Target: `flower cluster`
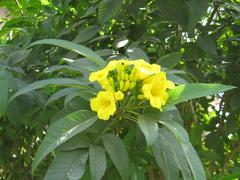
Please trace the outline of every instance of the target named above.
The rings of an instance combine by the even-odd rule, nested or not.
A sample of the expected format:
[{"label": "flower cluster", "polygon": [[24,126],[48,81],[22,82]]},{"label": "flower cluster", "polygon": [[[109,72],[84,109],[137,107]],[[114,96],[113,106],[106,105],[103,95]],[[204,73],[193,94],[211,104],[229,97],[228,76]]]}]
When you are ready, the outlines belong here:
[{"label": "flower cluster", "polygon": [[92,82],[96,81],[101,85],[102,91],[98,92],[97,96],[91,99],[90,104],[92,110],[97,112],[99,119],[107,120],[116,112],[117,108],[117,101],[123,100],[125,96],[131,96],[138,100],[144,101],[145,100],[149,100],[151,106],[158,109],[162,110],[162,106],[166,104],[168,97],[167,89],[171,89],[175,87],[173,83],[166,78],[166,74],[160,70],[160,66],[156,64],[150,64],[143,60],[137,60],[133,61],[125,60],[114,60],[110,61],[106,67],[98,71],[94,72],[90,74],[89,79]]}]

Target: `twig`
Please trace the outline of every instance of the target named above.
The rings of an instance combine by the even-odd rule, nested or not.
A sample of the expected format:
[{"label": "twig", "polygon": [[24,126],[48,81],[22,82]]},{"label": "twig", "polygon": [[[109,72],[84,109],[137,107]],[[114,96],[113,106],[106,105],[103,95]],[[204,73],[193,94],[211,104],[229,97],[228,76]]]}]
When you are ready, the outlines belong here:
[{"label": "twig", "polygon": [[16,3],[20,9],[20,12],[22,16],[24,15],[22,10],[21,7],[21,6],[18,0],[15,0]]},{"label": "twig", "polygon": [[152,166],[149,166],[147,171],[148,173],[148,180],[154,180],[154,174]]}]

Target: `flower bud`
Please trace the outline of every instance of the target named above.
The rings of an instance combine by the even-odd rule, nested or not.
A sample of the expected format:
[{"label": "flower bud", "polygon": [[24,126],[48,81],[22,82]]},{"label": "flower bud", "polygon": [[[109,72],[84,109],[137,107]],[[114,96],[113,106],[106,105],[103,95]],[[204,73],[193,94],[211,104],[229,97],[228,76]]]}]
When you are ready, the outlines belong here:
[{"label": "flower bud", "polygon": [[125,74],[124,76],[124,80],[129,80],[129,74]]},{"label": "flower bud", "polygon": [[120,81],[120,90],[122,91],[124,87],[124,82],[122,81]]},{"label": "flower bud", "polygon": [[128,80],[126,81],[125,82],[124,87],[122,91],[125,92],[129,89],[130,85],[130,81]]},{"label": "flower bud", "polygon": [[135,87],[136,83],[137,82],[131,82],[129,88],[129,89],[133,89]]}]

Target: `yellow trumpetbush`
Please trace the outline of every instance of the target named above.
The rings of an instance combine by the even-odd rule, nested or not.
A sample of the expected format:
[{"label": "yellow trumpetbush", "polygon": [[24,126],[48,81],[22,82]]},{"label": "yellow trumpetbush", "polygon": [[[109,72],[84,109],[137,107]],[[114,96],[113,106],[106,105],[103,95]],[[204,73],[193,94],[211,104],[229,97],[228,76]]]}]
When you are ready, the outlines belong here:
[{"label": "yellow trumpetbush", "polygon": [[91,82],[98,81],[100,81],[106,78],[109,72],[110,71],[114,70],[116,65],[118,64],[116,63],[120,63],[118,61],[114,60],[110,62],[109,62],[107,66],[104,68],[98,71],[94,72],[90,74],[89,79]]},{"label": "yellow trumpetbush", "polygon": [[162,110],[162,108],[166,103],[169,97],[167,90],[175,87],[174,83],[168,80],[165,73],[161,71],[160,65],[154,64],[150,64],[141,59],[133,61],[123,60],[116,60],[110,61],[106,67],[96,72],[90,73],[89,79],[91,82],[96,81],[99,83],[103,90],[98,93],[96,97],[90,100],[91,109],[97,112],[99,119],[106,120],[113,116],[117,108],[117,104],[121,108],[121,102],[117,103],[116,102],[124,99],[125,95],[129,98],[135,98],[135,101],[131,101],[132,103],[139,101],[149,100],[151,106],[158,109]]},{"label": "yellow trumpetbush", "polygon": [[157,108],[161,110],[163,105],[165,105],[168,99],[168,93],[161,88],[161,86],[159,86],[158,82],[152,82],[150,83],[144,84],[142,88],[144,98],[148,99],[150,102],[151,106]]},{"label": "yellow trumpetbush", "polygon": [[133,64],[137,71],[136,75],[138,78],[138,79],[142,80],[148,77],[148,76],[156,74],[160,72],[160,65],[154,64],[150,64],[143,60],[138,60],[134,61],[131,61]]},{"label": "yellow trumpetbush", "polygon": [[169,97],[167,91],[165,90],[169,89],[173,89],[175,86],[171,81],[167,80],[166,76],[167,75],[163,72],[158,73],[158,74],[151,76],[145,80],[144,79],[144,83],[142,87],[142,90],[144,97],[150,101],[151,106],[157,108],[161,110],[163,105],[165,105]]},{"label": "yellow trumpetbush", "polygon": [[97,97],[91,99],[90,102],[91,109],[94,111],[96,111],[99,118],[100,119],[104,120],[108,120],[110,117],[110,116],[114,115],[114,114],[116,110],[116,100],[113,93],[109,91],[100,91],[97,95]]},{"label": "yellow trumpetbush", "polygon": [[107,70],[109,69],[104,68],[104,69],[94,72],[90,74],[89,79],[91,82],[98,81],[105,79],[107,76],[109,71]]}]

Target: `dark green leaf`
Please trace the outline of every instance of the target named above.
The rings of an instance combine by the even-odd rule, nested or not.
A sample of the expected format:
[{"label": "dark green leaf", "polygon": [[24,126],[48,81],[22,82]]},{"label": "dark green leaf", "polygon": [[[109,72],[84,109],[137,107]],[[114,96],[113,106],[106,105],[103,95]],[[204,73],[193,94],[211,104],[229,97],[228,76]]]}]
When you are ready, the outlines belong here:
[{"label": "dark green leaf", "polygon": [[58,152],[55,158],[48,169],[48,170],[44,178],[44,180],[67,180],[65,179],[72,180],[79,180],[83,175],[85,171],[86,167],[85,168],[88,157],[88,153],[86,151],[80,150],[75,150],[77,151],[62,152]]},{"label": "dark green leaf", "polygon": [[88,136],[84,134],[80,134],[82,133],[78,134],[60,146],[60,150],[63,151],[68,151],[75,150],[81,148],[85,148],[89,147],[90,143],[90,140]]},{"label": "dark green leaf", "polygon": [[144,60],[149,62],[149,58],[145,52],[141,49],[136,47],[132,48],[128,48],[127,50],[127,54],[129,58],[133,60],[138,59],[144,59]]},{"label": "dark green leaf", "polygon": [[149,146],[153,144],[156,140],[158,135],[158,126],[157,122],[150,119],[147,119],[143,116],[139,116],[138,121],[137,119],[137,123],[139,127],[143,133],[145,137],[146,141],[148,145]]},{"label": "dark green leaf", "polygon": [[181,171],[183,176],[185,180],[188,179],[192,179],[191,171],[190,171],[184,152],[183,152],[179,143],[172,133],[170,132],[165,128],[160,128],[162,129],[159,129],[158,137],[157,141],[153,144],[153,153],[158,165],[162,170],[166,179],[166,180],[177,179],[178,179],[179,173]]},{"label": "dark green leaf", "polygon": [[130,172],[129,171],[129,161],[127,151],[125,146],[122,140],[118,137],[112,134],[105,134],[102,138],[104,145],[105,148],[107,152],[111,158],[114,164],[118,170],[123,180],[128,180]]},{"label": "dark green leaf", "polygon": [[106,170],[106,163],[105,150],[100,146],[91,145],[89,148],[89,161],[90,165],[91,179],[94,180],[101,180]]},{"label": "dark green leaf", "polygon": [[199,36],[198,43],[199,47],[204,51],[211,56],[217,56],[217,49],[215,41],[207,34],[203,34]]},{"label": "dark green leaf", "polygon": [[49,104],[54,101],[58,99],[74,92],[78,90],[78,88],[64,88],[66,89],[62,89],[58,91],[48,98],[47,103],[46,101],[45,108],[49,105],[47,104]]},{"label": "dark green leaf", "polygon": [[39,164],[49,153],[62,144],[79,133],[83,131],[89,127],[93,124],[94,124],[97,119],[97,118],[94,112],[83,110],[79,110],[81,111],[76,111],[60,119],[54,123],[49,127],[48,132],[41,144],[35,156],[32,166],[32,172],[34,172],[36,168]]},{"label": "dark green leaf", "polygon": [[168,68],[172,68],[176,66],[180,61],[182,57],[180,52],[173,52],[171,53],[170,53],[162,57],[158,60],[158,64],[159,64],[164,67]]},{"label": "dark green leaf", "polygon": [[191,31],[194,27],[201,19],[201,18],[207,11],[209,0],[190,0],[188,3],[189,13],[189,17],[188,30]]},{"label": "dark green leaf", "polygon": [[68,86],[81,88],[86,89],[88,88],[86,84],[78,80],[73,79],[69,78],[53,78],[51,79],[41,80],[33,82],[33,83],[28,85],[21,89],[16,93],[9,99],[9,102],[20,95],[27,93],[31,91],[39,89],[44,87],[47,86],[51,85],[56,86]]},{"label": "dark green leaf", "polygon": [[181,25],[186,28],[188,23],[188,9],[187,5],[184,0],[157,0],[156,3],[157,1],[158,8],[161,13],[161,15],[165,16],[172,21],[176,23]]},{"label": "dark green leaf", "polygon": [[79,43],[87,41],[91,39],[96,35],[99,30],[99,27],[97,26],[91,26],[89,27],[88,27],[85,29],[79,32],[73,41],[75,43]]},{"label": "dark green leaf", "polygon": [[98,16],[99,20],[101,23],[104,23],[114,16],[118,14],[123,3],[123,0],[105,0],[101,1],[101,2],[99,6],[98,12]]},{"label": "dark green leaf", "polygon": [[3,80],[1,76],[0,78],[0,116],[1,118],[4,114],[5,115],[7,109],[8,103],[8,80],[7,82],[4,78]]},{"label": "dark green leaf", "polygon": [[182,150],[190,168],[193,176],[195,180],[205,180],[206,178],[206,177],[201,161],[198,156],[198,155],[195,150],[192,146],[189,140],[187,133],[182,126],[177,123],[173,121],[169,120],[170,121],[160,121],[165,127],[171,131],[181,146]]}]

